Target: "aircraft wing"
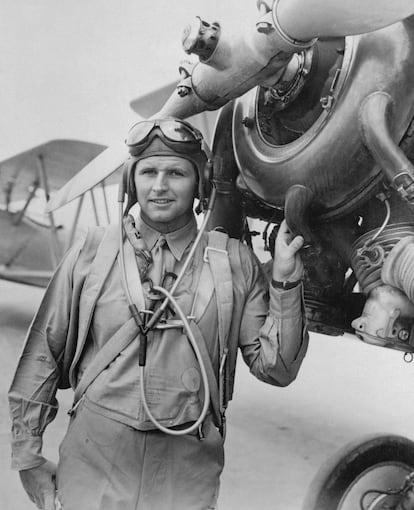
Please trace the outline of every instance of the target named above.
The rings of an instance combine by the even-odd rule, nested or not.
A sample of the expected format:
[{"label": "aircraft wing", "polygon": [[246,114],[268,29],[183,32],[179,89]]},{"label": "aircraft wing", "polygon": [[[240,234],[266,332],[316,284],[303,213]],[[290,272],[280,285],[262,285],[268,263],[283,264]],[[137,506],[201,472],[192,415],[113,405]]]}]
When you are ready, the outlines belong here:
[{"label": "aircraft wing", "polygon": [[14,201],[23,199],[27,197],[28,189],[37,179],[39,188],[44,186],[40,169],[42,165],[46,174],[49,191],[55,190],[61,187],[77,173],[82,168],[105,149],[104,145],[75,140],[58,139],[39,145],[0,162],[0,204],[7,202],[5,194],[7,189],[11,190],[9,199]]},{"label": "aircraft wing", "polygon": [[119,182],[120,176],[116,171],[122,167],[125,160],[127,159],[128,153],[124,142],[111,146],[106,149],[90,162],[61,188],[53,194],[47,205],[46,211],[50,212],[77,198],[104,180],[108,183],[107,179],[114,174],[114,182]]}]

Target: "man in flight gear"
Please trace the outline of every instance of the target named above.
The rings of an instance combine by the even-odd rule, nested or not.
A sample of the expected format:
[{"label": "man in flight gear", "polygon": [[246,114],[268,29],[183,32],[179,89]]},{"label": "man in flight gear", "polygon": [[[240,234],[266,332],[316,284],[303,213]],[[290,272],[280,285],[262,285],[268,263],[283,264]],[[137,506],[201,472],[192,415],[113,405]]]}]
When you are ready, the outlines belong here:
[{"label": "man in flight gear", "polygon": [[[23,486],[38,508],[74,510],[188,510],[215,509],[222,467],[226,406],[232,395],[238,347],[251,372],[262,381],[282,387],[294,381],[308,346],[308,337],[304,321],[301,278],[303,269],[298,252],[304,240],[291,234],[285,222],[281,224],[276,241],[271,284],[264,278],[260,263],[248,247],[220,232],[204,232],[206,220],[198,232],[193,210],[196,197],[207,211],[213,207],[215,191],[210,179],[208,153],[200,133],[184,120],[161,119],[140,122],[131,128],[126,141],[130,151],[120,191],[120,226],[96,227],[68,251],[50,283],[28,333],[9,394],[12,421],[12,467],[20,472]],[[69,426],[60,448],[58,467],[42,456],[42,433],[57,413],[56,389],[72,387],[76,393]],[[128,200],[124,211],[122,203],[125,194]],[[135,218],[130,208],[138,208]]]}]

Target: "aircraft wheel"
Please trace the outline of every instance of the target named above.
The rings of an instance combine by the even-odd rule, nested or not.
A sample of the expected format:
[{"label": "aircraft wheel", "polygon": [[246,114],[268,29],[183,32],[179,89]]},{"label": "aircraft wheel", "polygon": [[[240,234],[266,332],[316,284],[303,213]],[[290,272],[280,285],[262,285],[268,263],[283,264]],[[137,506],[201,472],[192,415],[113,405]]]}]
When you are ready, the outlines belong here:
[{"label": "aircraft wheel", "polygon": [[303,506],[303,510],[382,510],[386,508],[395,508],[397,496],[384,496],[380,491],[399,490],[403,486],[405,477],[414,471],[414,442],[400,436],[392,435],[375,435],[349,444],[343,448],[328,461],[319,471],[310,486]]}]

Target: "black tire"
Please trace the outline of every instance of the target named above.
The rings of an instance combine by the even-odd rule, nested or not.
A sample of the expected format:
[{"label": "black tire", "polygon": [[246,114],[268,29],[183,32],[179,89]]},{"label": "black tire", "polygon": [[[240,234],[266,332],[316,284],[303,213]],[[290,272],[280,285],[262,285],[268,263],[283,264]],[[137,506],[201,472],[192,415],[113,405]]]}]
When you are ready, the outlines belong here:
[{"label": "black tire", "polygon": [[375,435],[358,440],[347,445],[339,451],[323,465],[312,482],[306,495],[303,510],[359,510],[361,497],[369,490],[377,491],[401,488],[407,475],[414,471],[414,443],[406,438],[394,435]]}]

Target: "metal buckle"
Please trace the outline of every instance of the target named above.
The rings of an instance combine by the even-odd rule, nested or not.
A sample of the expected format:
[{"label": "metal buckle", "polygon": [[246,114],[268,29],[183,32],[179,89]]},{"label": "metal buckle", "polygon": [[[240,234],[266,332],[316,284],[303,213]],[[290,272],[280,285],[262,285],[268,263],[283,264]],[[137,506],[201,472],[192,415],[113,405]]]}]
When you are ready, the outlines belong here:
[{"label": "metal buckle", "polygon": [[220,249],[208,246],[207,246],[204,251],[203,260],[205,262],[209,262],[208,257],[208,251],[213,251],[221,253],[226,255],[227,257],[228,253],[227,250]]}]

